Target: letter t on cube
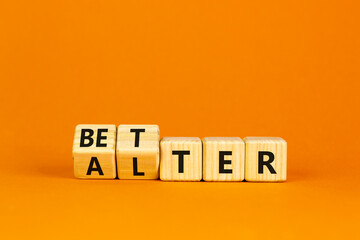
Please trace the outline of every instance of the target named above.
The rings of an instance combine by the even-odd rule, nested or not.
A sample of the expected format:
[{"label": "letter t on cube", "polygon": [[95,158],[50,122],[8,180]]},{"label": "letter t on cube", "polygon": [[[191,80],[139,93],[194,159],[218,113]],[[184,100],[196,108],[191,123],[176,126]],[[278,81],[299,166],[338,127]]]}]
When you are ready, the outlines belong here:
[{"label": "letter t on cube", "polygon": [[159,127],[156,125],[119,125],[118,129],[116,153],[119,179],[159,179],[159,142],[160,138]]},{"label": "letter t on cube", "polygon": [[202,177],[202,143],[200,138],[194,137],[164,137],[160,143],[161,152],[160,175],[160,180],[171,181],[200,181]]}]

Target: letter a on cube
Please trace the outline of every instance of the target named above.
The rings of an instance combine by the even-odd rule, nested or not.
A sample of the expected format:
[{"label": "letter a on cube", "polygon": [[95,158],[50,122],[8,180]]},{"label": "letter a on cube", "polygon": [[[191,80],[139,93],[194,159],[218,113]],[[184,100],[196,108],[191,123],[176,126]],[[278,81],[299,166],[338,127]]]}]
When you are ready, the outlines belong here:
[{"label": "letter a on cube", "polygon": [[115,146],[116,132],[116,125],[97,125],[81,124],[76,126],[75,131],[73,146],[74,176],[78,178],[93,179],[112,179],[116,178]]},{"label": "letter a on cube", "polygon": [[160,175],[160,180],[171,181],[200,181],[202,177],[202,143],[200,138],[194,137],[164,137],[160,143],[161,152]]},{"label": "letter a on cube", "polygon": [[116,153],[117,155],[117,162],[119,179],[159,179],[159,146],[160,134],[158,125],[119,125],[118,129]]},{"label": "letter a on cube", "polygon": [[286,141],[281,138],[277,137],[244,137],[246,151],[245,156],[245,181],[264,182],[277,182],[286,181],[287,171],[287,145]]}]

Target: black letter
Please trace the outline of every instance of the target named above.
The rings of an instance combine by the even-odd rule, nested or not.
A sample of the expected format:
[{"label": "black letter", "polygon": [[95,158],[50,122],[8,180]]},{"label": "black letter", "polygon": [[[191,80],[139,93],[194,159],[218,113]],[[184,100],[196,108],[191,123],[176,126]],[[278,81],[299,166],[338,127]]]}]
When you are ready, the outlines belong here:
[{"label": "black letter", "polygon": [[178,172],[180,173],[183,173],[184,171],[183,167],[184,165],[184,155],[190,155],[190,151],[184,151],[181,150],[177,151],[172,151],[173,156],[174,154],[179,155],[179,161],[178,165],[179,163],[178,170],[179,168]]},{"label": "black letter", "polygon": [[[264,151],[259,151],[258,154],[258,160],[259,158],[258,167],[258,172],[259,174],[263,174],[263,166],[266,165],[266,166],[272,174],[276,174],[276,172],[274,168],[273,168],[271,164],[274,160],[275,158],[273,153],[272,152]],[[264,155],[270,156],[268,161],[264,161]]]},{"label": "black letter", "polygon": [[[80,143],[80,147],[89,147],[93,144],[94,140],[93,141],[92,137],[94,133],[95,132],[91,129],[81,129],[81,136]],[[86,145],[85,143],[85,139],[88,139],[89,141]],[[88,136],[85,136],[86,132],[90,133],[89,134]]]},{"label": "black letter", "polygon": [[143,176],[145,175],[144,172],[138,172],[137,167],[137,158],[135,157],[133,157],[133,175],[136,176]]},{"label": "black letter", "polygon": [[145,129],[130,129],[130,132],[135,132],[135,147],[139,147],[139,142],[140,132],[145,132]]},{"label": "black letter", "polygon": [[104,136],[101,136],[102,132],[108,132],[108,129],[98,129],[97,138],[96,148],[97,147],[105,147],[108,145],[105,143],[102,144],[101,141],[102,139],[106,139],[108,137]]},{"label": "black letter", "polygon": [[[94,171],[98,171],[99,173],[99,175],[104,175],[99,163],[97,157],[92,157],[88,168],[87,175],[91,175],[91,172]],[[96,166],[96,168],[93,168],[94,162]]]},{"label": "black letter", "polygon": [[232,169],[225,169],[225,164],[231,164],[231,160],[225,160],[224,157],[226,155],[232,155],[232,151],[219,151],[219,173],[230,173],[230,174],[232,173]]}]

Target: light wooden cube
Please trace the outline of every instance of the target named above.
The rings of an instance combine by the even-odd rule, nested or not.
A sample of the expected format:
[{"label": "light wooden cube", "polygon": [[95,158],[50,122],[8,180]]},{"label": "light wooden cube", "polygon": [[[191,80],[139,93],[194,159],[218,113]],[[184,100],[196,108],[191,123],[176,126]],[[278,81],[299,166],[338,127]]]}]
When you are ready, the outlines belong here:
[{"label": "light wooden cube", "polygon": [[159,127],[156,125],[119,125],[118,129],[116,153],[119,179],[159,179],[159,144],[160,136]]},{"label": "light wooden cube", "polygon": [[202,143],[200,138],[194,137],[164,137],[160,143],[161,154],[160,169],[160,179],[167,181],[200,181],[202,178]]},{"label": "light wooden cube", "polygon": [[112,179],[116,178],[115,146],[116,138],[116,125],[97,125],[81,124],[76,126],[75,131],[73,146],[74,176],[78,178],[97,179]]},{"label": "light wooden cube", "polygon": [[244,180],[245,147],[245,145],[242,139],[238,137],[206,137],[202,139],[203,143],[203,179],[206,181],[240,181]]},{"label": "light wooden cube", "polygon": [[287,145],[286,141],[281,138],[277,137],[246,137],[244,139],[246,148],[245,159],[245,180],[249,181],[264,182],[271,182],[286,181],[287,171]]}]

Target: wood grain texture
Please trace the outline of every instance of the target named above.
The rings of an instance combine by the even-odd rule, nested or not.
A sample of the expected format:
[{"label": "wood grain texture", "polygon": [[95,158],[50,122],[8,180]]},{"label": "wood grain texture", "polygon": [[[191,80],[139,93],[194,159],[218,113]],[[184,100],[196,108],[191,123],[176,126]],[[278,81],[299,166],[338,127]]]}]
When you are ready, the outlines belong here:
[{"label": "wood grain texture", "polygon": [[[261,181],[270,182],[286,181],[287,173],[287,145],[286,141],[281,138],[277,137],[244,137],[246,151],[245,156],[245,180],[250,181],[263,182]],[[259,173],[259,152],[261,151],[270,152],[274,155],[274,159],[272,163],[270,163],[276,173],[271,173],[270,169],[267,166],[263,166],[263,173]],[[270,159],[269,156],[264,156],[262,161],[267,161]]]},{"label": "wood grain texture", "polygon": [[[244,180],[245,147],[245,145],[242,139],[238,137],[206,137],[202,139],[203,143],[203,179],[206,181],[240,181]],[[224,159],[226,161],[232,161],[225,164],[220,162],[220,158]],[[220,152],[228,154],[220,157]],[[228,171],[220,171],[221,167],[222,168]],[[223,167],[219,166],[222,165]]]},{"label": "wood grain texture", "polygon": [[[202,178],[202,143],[200,138],[194,137],[164,137],[160,143],[161,154],[160,169],[160,179],[167,181],[200,181]],[[183,151],[181,150],[190,151],[190,154],[184,156],[183,173],[179,173],[179,155],[173,154],[173,151]]]},{"label": "wood grain texture", "polygon": [[[112,179],[116,178],[115,146],[116,138],[116,125],[99,125],[81,124],[76,126],[75,130],[73,146],[73,151],[74,173],[75,177],[79,178],[96,179]],[[93,135],[90,137],[93,139],[93,143],[89,146],[81,147],[80,145],[81,137],[81,133],[82,129],[90,129],[93,131]],[[97,168],[96,163],[91,161],[95,156],[100,166],[103,175],[101,175],[100,171],[91,171],[89,176],[88,173],[89,165],[94,168]],[[97,147],[98,129],[106,129],[107,132],[102,132],[101,135],[103,137],[100,142],[102,144],[106,144],[106,146]],[[91,140],[85,139],[86,144],[90,143]],[[85,135],[88,136],[89,132]]]},{"label": "wood grain texture", "polygon": [[[119,125],[118,129],[116,153],[119,179],[159,179],[159,146],[160,136],[159,127],[156,125]],[[138,134],[138,144],[136,144],[136,130],[142,130]],[[134,167],[134,162],[135,160],[138,166]]]}]

